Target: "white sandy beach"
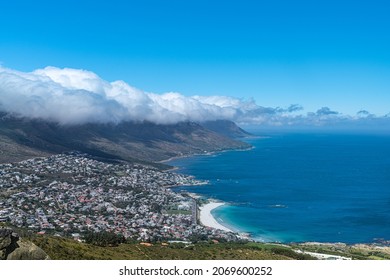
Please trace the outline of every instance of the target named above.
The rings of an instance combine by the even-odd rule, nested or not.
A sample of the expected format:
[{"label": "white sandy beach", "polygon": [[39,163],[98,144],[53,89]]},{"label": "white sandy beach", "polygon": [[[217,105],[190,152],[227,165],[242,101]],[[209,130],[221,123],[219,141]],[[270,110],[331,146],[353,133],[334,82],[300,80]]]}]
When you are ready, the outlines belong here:
[{"label": "white sandy beach", "polygon": [[233,231],[229,229],[220,224],[212,215],[211,212],[212,210],[225,204],[226,203],[218,202],[210,202],[200,207],[200,222],[205,226],[206,226],[227,231],[231,232]]}]

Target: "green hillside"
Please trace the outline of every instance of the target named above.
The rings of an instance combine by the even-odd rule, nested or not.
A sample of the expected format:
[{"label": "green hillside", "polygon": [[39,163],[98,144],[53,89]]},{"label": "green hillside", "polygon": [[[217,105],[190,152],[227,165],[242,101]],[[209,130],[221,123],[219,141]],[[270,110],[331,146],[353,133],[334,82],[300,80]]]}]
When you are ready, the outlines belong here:
[{"label": "green hillside", "polygon": [[148,246],[142,245],[138,243],[128,243],[113,247],[101,247],[89,244],[77,242],[71,239],[48,236],[34,236],[31,240],[48,254],[52,259],[59,260],[89,260],[93,259],[100,260],[167,260],[257,260],[261,259],[270,260],[305,259],[312,259],[310,256],[299,254],[284,246],[255,243],[222,243],[218,244],[210,243],[185,244],[179,243],[165,245],[158,243]]}]

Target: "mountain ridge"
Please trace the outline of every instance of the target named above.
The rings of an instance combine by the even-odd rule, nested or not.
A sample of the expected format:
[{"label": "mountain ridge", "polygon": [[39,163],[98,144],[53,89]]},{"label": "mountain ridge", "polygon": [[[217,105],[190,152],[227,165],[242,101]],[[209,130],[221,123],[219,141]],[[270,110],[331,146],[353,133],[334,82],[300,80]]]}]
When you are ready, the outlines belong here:
[{"label": "mountain ridge", "polygon": [[[237,139],[237,137],[244,137],[251,134],[244,131],[231,121],[220,121],[213,125],[209,123],[205,125],[192,122],[184,122],[168,125],[155,124],[150,122],[122,122],[118,124],[102,124],[62,125],[44,120],[19,118],[2,113],[0,117],[0,163],[18,161],[33,157],[42,156],[77,150],[102,159],[122,161],[134,161],[159,162],[173,157],[184,156],[231,149],[240,149],[249,148],[250,145]],[[221,133],[225,128],[226,134]]]}]

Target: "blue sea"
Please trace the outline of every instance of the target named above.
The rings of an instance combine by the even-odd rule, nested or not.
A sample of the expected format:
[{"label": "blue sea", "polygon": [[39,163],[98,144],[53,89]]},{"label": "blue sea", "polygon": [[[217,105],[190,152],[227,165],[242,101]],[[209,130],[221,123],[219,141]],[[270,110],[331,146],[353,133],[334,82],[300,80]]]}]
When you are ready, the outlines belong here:
[{"label": "blue sea", "polygon": [[175,188],[176,191],[186,191],[227,202],[225,206],[215,209],[212,213],[216,219],[226,226],[236,231],[249,233],[253,239],[260,241],[275,242],[301,242],[308,241],[358,243],[369,243],[381,240],[390,240],[390,135],[380,135],[294,133],[273,133],[257,138],[244,139],[255,147],[247,151],[231,151],[210,155],[172,160],[170,164],[179,167],[178,172],[194,175],[199,179],[210,180],[210,185]]}]

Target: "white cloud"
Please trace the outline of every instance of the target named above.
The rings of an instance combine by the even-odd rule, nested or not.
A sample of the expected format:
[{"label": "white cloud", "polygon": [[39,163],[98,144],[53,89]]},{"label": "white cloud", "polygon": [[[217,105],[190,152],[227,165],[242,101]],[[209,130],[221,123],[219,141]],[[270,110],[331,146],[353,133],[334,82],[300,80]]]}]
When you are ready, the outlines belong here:
[{"label": "white cloud", "polygon": [[20,116],[34,118],[40,118],[55,121],[64,124],[82,123],[87,121],[92,122],[114,122],[122,119],[126,114],[126,110],[119,104],[113,100],[109,99],[106,95],[86,90],[81,87],[66,87],[54,81],[48,76],[40,74],[36,72],[26,73],[0,68],[0,110],[15,114]]},{"label": "white cloud", "polygon": [[41,118],[58,122],[62,124],[77,124],[89,122],[151,121],[157,123],[174,123],[182,121],[203,121],[221,119],[233,119],[242,114],[241,110],[246,110],[257,106],[252,102],[245,102],[238,99],[223,96],[203,97],[199,96],[187,97],[179,93],[170,93],[160,94],[148,93],[133,87],[122,81],[107,82],[92,72],[83,70],[64,68],[47,67],[28,73],[21,72],[5,68],[0,68],[0,110],[15,114],[22,117]]},{"label": "white cloud", "polygon": [[286,108],[275,108],[258,106],[254,100],[244,100],[236,98],[223,96],[195,96],[189,97],[173,92],[161,94],[149,93],[133,87],[122,81],[107,82],[93,72],[77,69],[48,67],[28,73],[17,71],[0,66],[0,111],[6,112],[22,117],[39,118],[65,124],[81,124],[90,122],[105,123],[111,122],[116,123],[123,121],[148,121],[160,124],[169,124],[184,121],[194,121],[199,122],[211,120],[225,119],[234,121],[241,124],[255,124],[276,126],[323,125],[360,120],[363,116],[375,119],[374,115],[361,111],[355,116],[346,116],[327,107],[323,107],[315,112],[303,113],[303,107],[298,104],[293,104]]}]

